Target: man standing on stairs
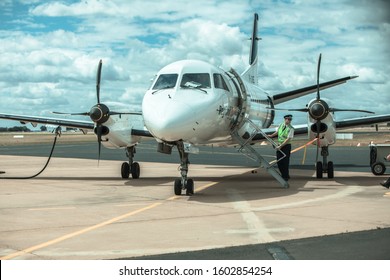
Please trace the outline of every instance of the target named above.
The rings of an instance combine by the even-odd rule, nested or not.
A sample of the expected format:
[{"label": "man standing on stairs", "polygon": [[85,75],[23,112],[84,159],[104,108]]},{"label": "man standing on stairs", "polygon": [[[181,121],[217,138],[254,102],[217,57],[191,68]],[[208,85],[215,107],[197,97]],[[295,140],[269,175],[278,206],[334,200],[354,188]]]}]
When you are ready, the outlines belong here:
[{"label": "man standing on stairs", "polygon": [[[292,119],[292,115],[290,114],[284,116],[284,123],[280,124],[276,132],[268,136],[273,137],[278,136],[278,144],[279,144],[276,148],[277,151],[276,154],[278,162],[278,167],[282,177],[286,182],[290,178],[289,173],[289,166],[291,150],[291,141],[294,135],[294,129],[291,123]],[[286,155],[283,159],[283,152]]]}]

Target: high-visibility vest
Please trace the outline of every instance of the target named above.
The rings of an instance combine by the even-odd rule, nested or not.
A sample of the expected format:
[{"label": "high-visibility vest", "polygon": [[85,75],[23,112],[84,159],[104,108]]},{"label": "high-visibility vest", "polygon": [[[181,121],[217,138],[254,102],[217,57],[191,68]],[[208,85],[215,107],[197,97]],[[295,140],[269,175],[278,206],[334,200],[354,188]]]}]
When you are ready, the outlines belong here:
[{"label": "high-visibility vest", "polygon": [[[280,125],[278,129],[278,140],[279,144],[281,144],[287,139],[291,128],[294,128],[290,125],[287,125],[287,127],[284,123]],[[290,140],[285,144],[290,144],[291,142],[291,138]]]}]

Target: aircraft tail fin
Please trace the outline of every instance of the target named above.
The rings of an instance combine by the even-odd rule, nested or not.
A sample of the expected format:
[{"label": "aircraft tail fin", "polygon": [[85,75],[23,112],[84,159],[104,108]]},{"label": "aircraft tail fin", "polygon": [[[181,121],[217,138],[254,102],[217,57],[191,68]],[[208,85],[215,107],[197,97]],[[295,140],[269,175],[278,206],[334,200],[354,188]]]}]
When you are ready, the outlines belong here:
[{"label": "aircraft tail fin", "polygon": [[243,72],[241,76],[246,80],[252,83],[257,85],[258,83],[258,42],[260,39],[258,36],[258,23],[259,17],[257,13],[255,13],[254,16],[252,35],[250,39],[251,41],[251,45],[249,57],[249,65],[247,69]]}]

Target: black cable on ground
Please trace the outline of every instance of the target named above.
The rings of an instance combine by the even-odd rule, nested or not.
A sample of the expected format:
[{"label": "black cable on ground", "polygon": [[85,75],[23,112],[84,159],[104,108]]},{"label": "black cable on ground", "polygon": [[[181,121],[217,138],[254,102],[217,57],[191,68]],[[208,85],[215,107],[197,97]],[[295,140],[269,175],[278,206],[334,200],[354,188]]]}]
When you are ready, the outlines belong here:
[{"label": "black cable on ground", "polygon": [[[57,127],[57,128],[55,131],[55,136],[51,150],[51,151],[45,165],[44,166],[39,172],[31,176],[23,177],[4,177],[0,176],[0,179],[31,179],[36,177],[42,173],[46,168],[48,165],[51,159],[56,143],[57,139],[60,134],[61,129],[59,128],[61,127]],[[5,173],[4,171],[0,171],[0,174]]]}]

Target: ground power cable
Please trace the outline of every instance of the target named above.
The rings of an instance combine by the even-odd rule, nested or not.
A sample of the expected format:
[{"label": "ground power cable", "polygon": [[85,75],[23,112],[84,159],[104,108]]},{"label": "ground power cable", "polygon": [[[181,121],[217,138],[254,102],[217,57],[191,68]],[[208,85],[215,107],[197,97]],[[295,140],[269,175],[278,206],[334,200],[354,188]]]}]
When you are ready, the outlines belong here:
[{"label": "ground power cable", "polygon": [[[55,130],[55,135],[51,150],[48,158],[45,165],[44,166],[39,172],[31,176],[21,177],[13,177],[15,176],[10,177],[6,177],[0,176],[0,179],[31,179],[36,177],[40,175],[47,167],[50,161],[53,154],[54,150],[57,140],[61,133],[61,127],[57,127]],[[0,174],[3,174],[7,172],[1,171],[0,170]]]}]

